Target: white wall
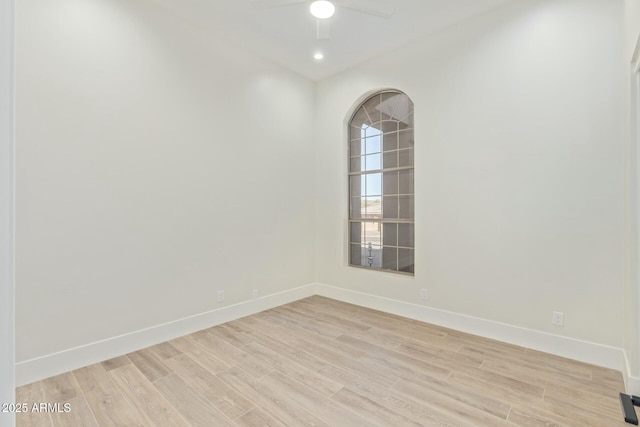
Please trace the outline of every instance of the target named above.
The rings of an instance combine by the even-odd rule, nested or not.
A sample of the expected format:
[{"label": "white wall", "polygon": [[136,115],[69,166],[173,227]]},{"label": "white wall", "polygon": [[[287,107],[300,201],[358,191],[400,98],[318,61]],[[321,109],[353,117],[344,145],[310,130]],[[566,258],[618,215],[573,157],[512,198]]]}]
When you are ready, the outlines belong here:
[{"label": "white wall", "polygon": [[[296,75],[217,40],[200,36],[192,27],[151,2],[100,0],[31,0],[19,2],[17,10],[17,160],[17,208],[16,265],[17,357],[19,362],[84,345],[250,299],[252,288],[266,295],[314,282],[313,235],[313,153],[309,138],[313,123],[313,85]],[[226,290],[225,303],[216,303],[217,290]]]},{"label": "white wall", "polygon": [[[0,0],[0,402],[15,402],[15,382],[14,365],[15,361],[14,322],[14,137],[14,0]],[[15,424],[15,414],[0,412],[0,426],[11,426]]]},{"label": "white wall", "polygon": [[637,44],[637,42],[640,36],[640,0],[624,0],[625,12],[625,27],[626,31],[625,40],[625,59],[630,59]]},{"label": "white wall", "polygon": [[[635,64],[640,58],[634,58],[634,54],[640,34],[640,0],[625,0],[625,43],[624,66],[625,72],[623,77],[626,113],[625,118],[625,141],[627,141],[626,158],[627,184],[627,225],[625,230],[627,254],[626,262],[625,299],[624,305],[625,309],[624,328],[625,332],[625,349],[629,362],[629,367],[631,374],[637,377],[640,373],[640,318],[639,309],[640,305],[639,278],[640,267],[638,246],[640,229],[638,219],[640,197],[639,196],[640,187],[639,183],[638,164],[640,162],[638,142],[638,128],[640,115],[638,94],[640,90],[640,81]],[[640,377],[637,381],[640,388]]]},{"label": "white wall", "polygon": [[[624,209],[622,42],[622,1],[584,0],[520,1],[386,55],[319,84],[317,106],[316,172],[318,229],[316,260],[318,281],[354,291],[419,304],[419,288],[429,288],[428,306],[522,327],[621,348],[623,344]],[[346,247],[347,203],[345,121],[354,102],[372,88],[392,87],[405,91],[416,104],[416,273],[414,278],[347,267]],[[566,313],[563,329],[550,324],[554,309]]]}]

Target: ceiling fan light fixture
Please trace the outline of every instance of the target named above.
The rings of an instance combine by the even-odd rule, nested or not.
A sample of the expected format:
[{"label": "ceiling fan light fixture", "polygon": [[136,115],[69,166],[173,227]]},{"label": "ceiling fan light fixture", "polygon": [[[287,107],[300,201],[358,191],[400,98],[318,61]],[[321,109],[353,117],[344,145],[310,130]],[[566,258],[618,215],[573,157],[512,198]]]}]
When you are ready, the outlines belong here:
[{"label": "ceiling fan light fixture", "polygon": [[316,0],[311,3],[310,7],[310,11],[312,15],[318,19],[325,19],[329,18],[334,15],[335,11],[335,7],[330,1],[324,0]]}]

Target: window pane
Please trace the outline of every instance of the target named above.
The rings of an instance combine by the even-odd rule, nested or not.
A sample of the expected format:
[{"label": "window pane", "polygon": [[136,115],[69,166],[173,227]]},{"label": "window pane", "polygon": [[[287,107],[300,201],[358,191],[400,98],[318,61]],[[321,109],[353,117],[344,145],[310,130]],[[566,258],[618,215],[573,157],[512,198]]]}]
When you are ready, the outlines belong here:
[{"label": "window pane", "polygon": [[365,200],[366,216],[362,216],[369,219],[377,219],[382,217],[381,212],[381,200],[380,196],[376,197],[370,197],[364,198]]},{"label": "window pane", "polygon": [[353,118],[351,122],[352,127],[361,128],[365,125],[365,127],[371,125],[371,121],[369,119],[363,107],[361,107],[356,113]]},{"label": "window pane", "polygon": [[399,125],[400,130],[413,128],[414,127],[413,116],[413,112],[412,110],[409,114],[399,119],[400,122]]},{"label": "window pane", "polygon": [[371,174],[367,174],[363,176],[363,179],[366,179],[366,196],[378,196],[382,195],[382,173],[373,173]]},{"label": "window pane", "polygon": [[394,219],[398,218],[398,196],[385,196],[383,200],[384,218],[387,219]]},{"label": "window pane", "polygon": [[385,269],[397,270],[397,259],[398,253],[397,255],[398,250],[395,248],[387,247],[383,247],[382,251],[382,268]]},{"label": "window pane", "polygon": [[409,219],[407,220],[413,219],[414,215],[414,196],[399,196],[399,218],[404,219]]},{"label": "window pane", "polygon": [[383,121],[381,124],[381,131],[384,133],[397,132],[398,130],[398,123],[395,121]]},{"label": "window pane", "polygon": [[407,131],[403,131],[399,133],[399,148],[413,148],[414,146],[414,135],[413,130],[409,130]]},{"label": "window pane", "polygon": [[365,213],[364,206],[364,198],[356,197],[351,197],[351,218],[354,219],[358,219],[363,218],[363,214]]},{"label": "window pane", "polygon": [[407,150],[402,150],[398,152],[399,154],[399,162],[398,162],[400,167],[409,166],[413,166],[413,151],[414,150],[411,149]]},{"label": "window pane", "polygon": [[364,108],[365,108],[372,122],[379,122],[381,119],[380,105],[381,101],[381,95],[376,95],[371,98],[364,104]]},{"label": "window pane", "polygon": [[367,245],[371,244],[375,246],[381,246],[381,237],[382,223],[378,222],[368,221],[363,223],[363,237],[362,242]]},{"label": "window pane", "polygon": [[397,167],[397,162],[398,152],[396,151],[391,151],[393,152],[388,152],[383,154],[383,168],[393,168]]},{"label": "window pane", "polygon": [[364,157],[353,157],[351,158],[350,159],[350,171],[353,172],[360,172],[362,169],[362,165],[364,162]]},{"label": "window pane", "polygon": [[383,140],[383,145],[384,151],[396,150],[398,147],[398,133],[389,133],[391,134],[386,134],[382,136]]},{"label": "window pane", "polygon": [[350,141],[357,140],[361,139],[364,134],[364,129],[360,126],[355,126],[351,125],[349,129],[349,139]]},{"label": "window pane", "polygon": [[[402,223],[397,225],[398,227],[398,241],[397,246],[412,248],[414,247],[414,225],[412,224]],[[386,239],[385,240],[385,244],[387,244]],[[386,233],[386,227],[385,230]]]},{"label": "window pane", "polygon": [[383,245],[388,246],[397,246],[397,230],[398,224],[394,223],[383,223]]},{"label": "window pane", "polygon": [[382,268],[382,249],[380,246],[372,245],[367,244],[362,250],[362,257],[363,263],[360,265],[376,268]]},{"label": "window pane", "polygon": [[372,125],[363,130],[362,136],[367,138],[372,137],[380,136],[382,132],[381,131],[376,125]]},{"label": "window pane", "polygon": [[381,168],[381,154],[371,154],[373,155],[364,156],[365,160],[365,168],[362,170],[369,171],[376,170],[380,170]]},{"label": "window pane", "polygon": [[383,177],[384,183],[383,187],[384,195],[393,194],[398,194],[398,171],[392,172],[384,172]]},{"label": "window pane", "polygon": [[384,93],[381,98],[381,102],[380,109],[382,113],[383,119],[392,119],[396,110],[400,100],[407,97],[405,95],[398,93]]},{"label": "window pane", "polygon": [[362,154],[362,141],[361,139],[358,139],[350,141],[350,156],[358,156]]},{"label": "window pane", "polygon": [[413,170],[403,170],[398,172],[399,174],[399,194],[414,194],[414,174]]},{"label": "window pane", "polygon": [[363,223],[361,222],[353,222],[351,223],[350,224],[350,242],[353,243],[360,243],[362,242],[363,230]]},{"label": "window pane", "polygon": [[398,249],[398,270],[403,272],[414,273],[414,251],[411,249]]},{"label": "window pane", "polygon": [[379,135],[375,136],[369,137],[364,141],[366,141],[365,145],[366,149],[366,154],[378,153],[382,151],[381,148],[381,137],[382,136]]},{"label": "window pane", "polygon": [[350,176],[350,189],[352,197],[357,197],[365,195],[364,193],[365,185],[364,175],[357,175],[355,176]]},{"label": "window pane", "polygon": [[364,265],[364,251],[361,245],[362,244],[351,244],[350,263],[353,265]]}]

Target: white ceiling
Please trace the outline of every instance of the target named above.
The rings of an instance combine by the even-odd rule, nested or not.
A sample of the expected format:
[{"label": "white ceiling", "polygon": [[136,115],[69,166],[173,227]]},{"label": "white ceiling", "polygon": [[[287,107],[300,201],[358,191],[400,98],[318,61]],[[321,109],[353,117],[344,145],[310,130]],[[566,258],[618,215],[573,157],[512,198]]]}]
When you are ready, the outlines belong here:
[{"label": "white ceiling", "polygon": [[[501,5],[512,0],[378,0],[396,11],[387,19],[362,13],[337,6],[335,15],[330,19],[330,38],[326,40],[316,40],[316,20],[309,13],[309,2],[268,9],[256,8],[250,0],[157,0],[172,11],[189,19],[213,36],[225,38],[264,57],[280,64],[314,81],[321,80],[355,65],[401,46],[421,36],[429,34]],[[321,50],[326,58],[321,61],[313,60],[313,53]]]}]

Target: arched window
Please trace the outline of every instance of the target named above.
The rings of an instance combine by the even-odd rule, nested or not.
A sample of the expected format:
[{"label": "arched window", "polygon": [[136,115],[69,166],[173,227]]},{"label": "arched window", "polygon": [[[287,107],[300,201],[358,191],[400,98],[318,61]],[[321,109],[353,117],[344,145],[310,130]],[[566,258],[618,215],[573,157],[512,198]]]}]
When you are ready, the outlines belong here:
[{"label": "arched window", "polygon": [[414,132],[413,103],[407,95],[398,91],[388,90],[379,92],[368,98],[358,107],[349,122],[349,255],[350,265],[354,266],[414,274]]}]

